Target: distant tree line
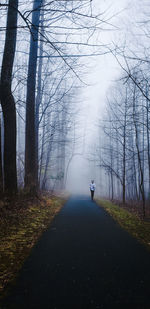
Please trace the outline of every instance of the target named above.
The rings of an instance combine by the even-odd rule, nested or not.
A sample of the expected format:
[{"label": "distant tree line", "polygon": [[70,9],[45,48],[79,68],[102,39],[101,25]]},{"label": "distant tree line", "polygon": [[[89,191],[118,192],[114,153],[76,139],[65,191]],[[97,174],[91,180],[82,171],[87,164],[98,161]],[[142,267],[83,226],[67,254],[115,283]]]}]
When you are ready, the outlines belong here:
[{"label": "distant tree line", "polygon": [[[150,109],[149,86],[148,77],[144,76],[145,71],[139,71],[139,67],[133,67],[130,72],[132,77],[131,79],[123,73],[122,78],[116,83],[118,84],[110,89],[107,99],[107,106],[104,118],[100,123],[100,132],[104,139],[97,149],[97,153],[99,156],[99,165],[101,169],[104,169],[108,178],[108,187],[109,197],[112,199],[122,199],[123,204],[130,200],[142,202],[143,208],[143,214],[145,217],[145,202],[150,200]],[[142,69],[147,71],[147,67],[145,65]]]},{"label": "distant tree line", "polygon": [[[94,150],[89,158],[93,165],[97,171],[97,181],[100,195],[110,199],[122,201],[123,204],[128,203],[133,203],[141,206],[143,216],[145,216],[146,209],[149,205],[150,197],[150,76],[149,72],[150,56],[149,50],[150,43],[149,39],[150,29],[150,23],[148,17],[148,7],[139,5],[136,7],[137,13],[140,9],[140,20],[135,17],[132,20],[132,32],[128,24],[126,28],[128,36],[120,38],[120,46],[114,44],[114,50],[112,54],[120,68],[120,72],[117,79],[108,90],[106,96],[106,107],[104,112],[98,120],[98,133],[97,141],[93,147]],[[126,16],[128,22],[129,17]]]}]

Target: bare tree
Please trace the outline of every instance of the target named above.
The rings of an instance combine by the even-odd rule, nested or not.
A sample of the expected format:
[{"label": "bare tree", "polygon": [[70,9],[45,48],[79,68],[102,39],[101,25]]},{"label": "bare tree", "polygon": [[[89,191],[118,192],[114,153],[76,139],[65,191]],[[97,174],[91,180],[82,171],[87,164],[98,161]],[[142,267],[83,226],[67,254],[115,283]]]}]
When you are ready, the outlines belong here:
[{"label": "bare tree", "polygon": [[37,62],[38,40],[38,33],[40,18],[40,8],[42,4],[42,0],[35,0],[33,6],[32,19],[31,34],[30,43],[29,64],[28,68],[27,89],[26,112],[26,124],[25,147],[25,187],[30,192],[34,193],[36,191],[38,183],[38,171],[36,162],[36,146],[35,141],[36,143],[35,120],[35,98],[36,76]]},{"label": "bare tree", "polygon": [[2,161],[2,149],[1,134],[2,136],[1,127],[1,117],[0,120],[0,196],[2,196],[3,192],[3,176]]},{"label": "bare tree", "polygon": [[16,111],[14,98],[12,94],[11,88],[12,84],[12,73],[15,53],[16,45],[17,25],[17,21],[18,11],[17,13],[18,5],[18,0],[9,0],[7,18],[6,34],[4,50],[2,64],[0,89],[0,97],[4,119],[4,188],[5,192],[9,194],[16,193],[17,189],[17,182],[16,159]]}]

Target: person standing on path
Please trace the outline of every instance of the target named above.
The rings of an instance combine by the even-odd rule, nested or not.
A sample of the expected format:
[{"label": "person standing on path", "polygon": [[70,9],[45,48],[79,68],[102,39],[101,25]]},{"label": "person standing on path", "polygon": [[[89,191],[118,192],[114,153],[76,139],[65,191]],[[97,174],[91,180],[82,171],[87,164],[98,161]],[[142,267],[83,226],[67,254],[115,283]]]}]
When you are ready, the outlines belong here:
[{"label": "person standing on path", "polygon": [[91,200],[93,200],[94,196],[94,194],[96,186],[94,182],[94,180],[91,180],[90,186],[91,196]]}]

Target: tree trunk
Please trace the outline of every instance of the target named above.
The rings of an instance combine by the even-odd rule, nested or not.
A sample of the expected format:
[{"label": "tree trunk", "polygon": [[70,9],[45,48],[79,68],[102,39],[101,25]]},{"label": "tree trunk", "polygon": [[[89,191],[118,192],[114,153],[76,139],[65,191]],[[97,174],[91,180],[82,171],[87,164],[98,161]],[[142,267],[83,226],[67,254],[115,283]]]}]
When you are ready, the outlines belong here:
[{"label": "tree trunk", "polygon": [[141,194],[143,206],[143,217],[145,217],[145,199],[144,182],[144,178],[142,166],[142,162],[140,153],[139,144],[139,137],[137,123],[136,118],[135,101],[135,95],[136,87],[135,85],[133,100],[133,120],[135,128],[135,141],[136,145],[137,153],[139,168],[139,174],[140,178],[139,189]]},{"label": "tree trunk", "polygon": [[25,144],[25,187],[29,193],[33,194],[37,191],[38,175],[38,168],[36,162],[36,146],[35,113],[35,98],[36,76],[37,61],[38,41],[38,35],[40,15],[40,8],[42,4],[42,0],[34,0],[32,16],[32,22],[30,43],[30,47],[29,62],[28,69],[27,88],[26,111],[26,121]]},{"label": "tree trunk", "polygon": [[39,185],[41,189],[42,177],[43,165],[44,157],[44,153],[45,137],[45,133],[46,123],[45,125],[46,119],[45,121],[46,116],[44,113],[43,122],[42,131],[42,135],[41,144],[42,142],[41,147],[40,153],[39,166],[39,179],[38,177],[39,181]]},{"label": "tree trunk", "polygon": [[4,187],[5,193],[10,194],[16,193],[17,189],[17,181],[16,158],[16,113],[15,102],[12,93],[11,89],[12,81],[12,74],[15,52],[16,47],[17,25],[17,16],[18,0],[9,0],[9,4],[7,18],[6,34],[4,51],[2,63],[1,78],[1,103],[3,112],[4,122]]},{"label": "tree trunk", "polygon": [[[134,154],[132,160],[133,176],[134,182],[133,180],[134,187],[134,189],[135,195],[132,197],[135,198],[135,196],[138,201],[140,199],[138,187],[138,183],[137,176],[138,178],[137,174],[136,161],[135,154]],[[131,128],[132,139],[131,142],[132,142],[131,146],[133,150],[134,153],[134,142],[133,143],[134,135],[133,137],[134,133],[133,134],[134,130],[135,129]]]},{"label": "tree trunk", "polygon": [[0,120],[0,198],[2,196],[3,192],[3,177],[2,162],[2,149],[1,134],[2,134],[1,131],[1,117]]},{"label": "tree trunk", "polygon": [[[148,165],[149,181],[149,192],[148,197],[150,200],[150,136],[149,129],[150,131],[149,122],[149,103],[147,99],[146,100],[146,126],[147,142],[147,151]],[[146,94],[148,97],[148,85],[146,85]]]},{"label": "tree trunk", "polygon": [[51,133],[49,137],[49,141],[47,149],[46,158],[44,173],[42,183],[42,187],[41,185],[42,190],[45,190],[46,186],[47,178],[48,170],[50,159],[50,157],[53,145],[53,141],[55,132],[55,119],[52,125],[52,129]]},{"label": "tree trunk", "polygon": [[127,89],[126,89],[125,110],[124,120],[123,133],[123,194],[122,198],[123,200],[123,204],[125,204],[126,200],[126,133],[127,117]]},{"label": "tree trunk", "polygon": [[[39,113],[40,107],[42,100],[42,75],[43,57],[43,41],[42,34],[44,34],[43,23],[44,14],[44,10],[43,9],[41,16],[41,38],[40,45],[39,50],[40,48],[39,55],[38,71],[37,86],[37,94],[36,98],[35,115],[35,149],[36,163],[35,161],[36,167],[35,166],[37,173],[38,173],[37,184],[37,188],[39,188],[40,184],[39,183],[39,175],[38,170],[39,172]],[[43,1],[44,3],[44,0]]]}]

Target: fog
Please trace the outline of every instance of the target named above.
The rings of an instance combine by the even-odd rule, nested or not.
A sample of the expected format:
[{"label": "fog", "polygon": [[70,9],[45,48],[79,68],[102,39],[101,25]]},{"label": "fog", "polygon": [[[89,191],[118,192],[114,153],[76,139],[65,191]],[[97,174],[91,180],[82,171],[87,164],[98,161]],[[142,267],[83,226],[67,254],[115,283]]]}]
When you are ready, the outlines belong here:
[{"label": "fog", "polygon": [[[149,40],[150,34],[149,19],[150,13],[148,1],[110,0],[59,1],[36,0],[28,2],[19,2],[18,10],[14,14],[14,26],[7,27],[7,1],[2,6],[0,19],[1,41],[0,52],[1,74],[1,134],[0,187],[2,191],[15,191],[25,188],[28,192],[38,190],[54,192],[68,191],[72,193],[80,193],[89,194],[89,183],[93,178],[96,183],[96,194],[113,199],[143,201],[143,205],[149,197],[150,187],[150,148],[149,69],[150,47]],[[8,101],[10,109],[8,114],[7,108]]]},{"label": "fog", "polygon": [[[120,67],[111,52],[104,55],[102,55],[85,59],[85,65],[89,64],[90,68],[84,77],[84,81],[89,85],[84,87],[78,94],[82,107],[78,116],[80,124],[77,134],[84,137],[85,148],[83,152],[83,140],[79,144],[77,141],[76,146],[75,153],[82,153],[82,155],[76,155],[74,156],[70,165],[67,180],[67,190],[72,193],[80,193],[89,194],[89,185],[92,179],[94,179],[97,186],[96,190],[98,195],[105,191],[104,179],[101,179],[97,161],[92,162],[91,155],[89,161],[89,153],[91,153],[94,161],[94,150],[98,142],[98,119],[103,117],[106,103],[106,98],[109,87],[115,83],[120,73]],[[102,42],[105,44],[110,46],[116,44],[125,38],[127,33],[129,24],[127,22],[128,16],[133,13],[134,4],[129,4],[129,0],[120,1],[116,0],[112,2],[107,0],[103,2],[97,1],[93,3],[103,11],[107,8],[108,16],[113,16],[111,23],[115,26],[110,30],[102,32],[100,36]]]},{"label": "fog", "polygon": [[0,291],[5,293],[1,297],[3,308],[66,308],[87,308],[112,308],[123,303],[136,308],[146,308],[150,300],[148,293],[149,257],[145,247],[150,248],[150,63],[150,0],[0,0],[0,193],[1,255]]}]

